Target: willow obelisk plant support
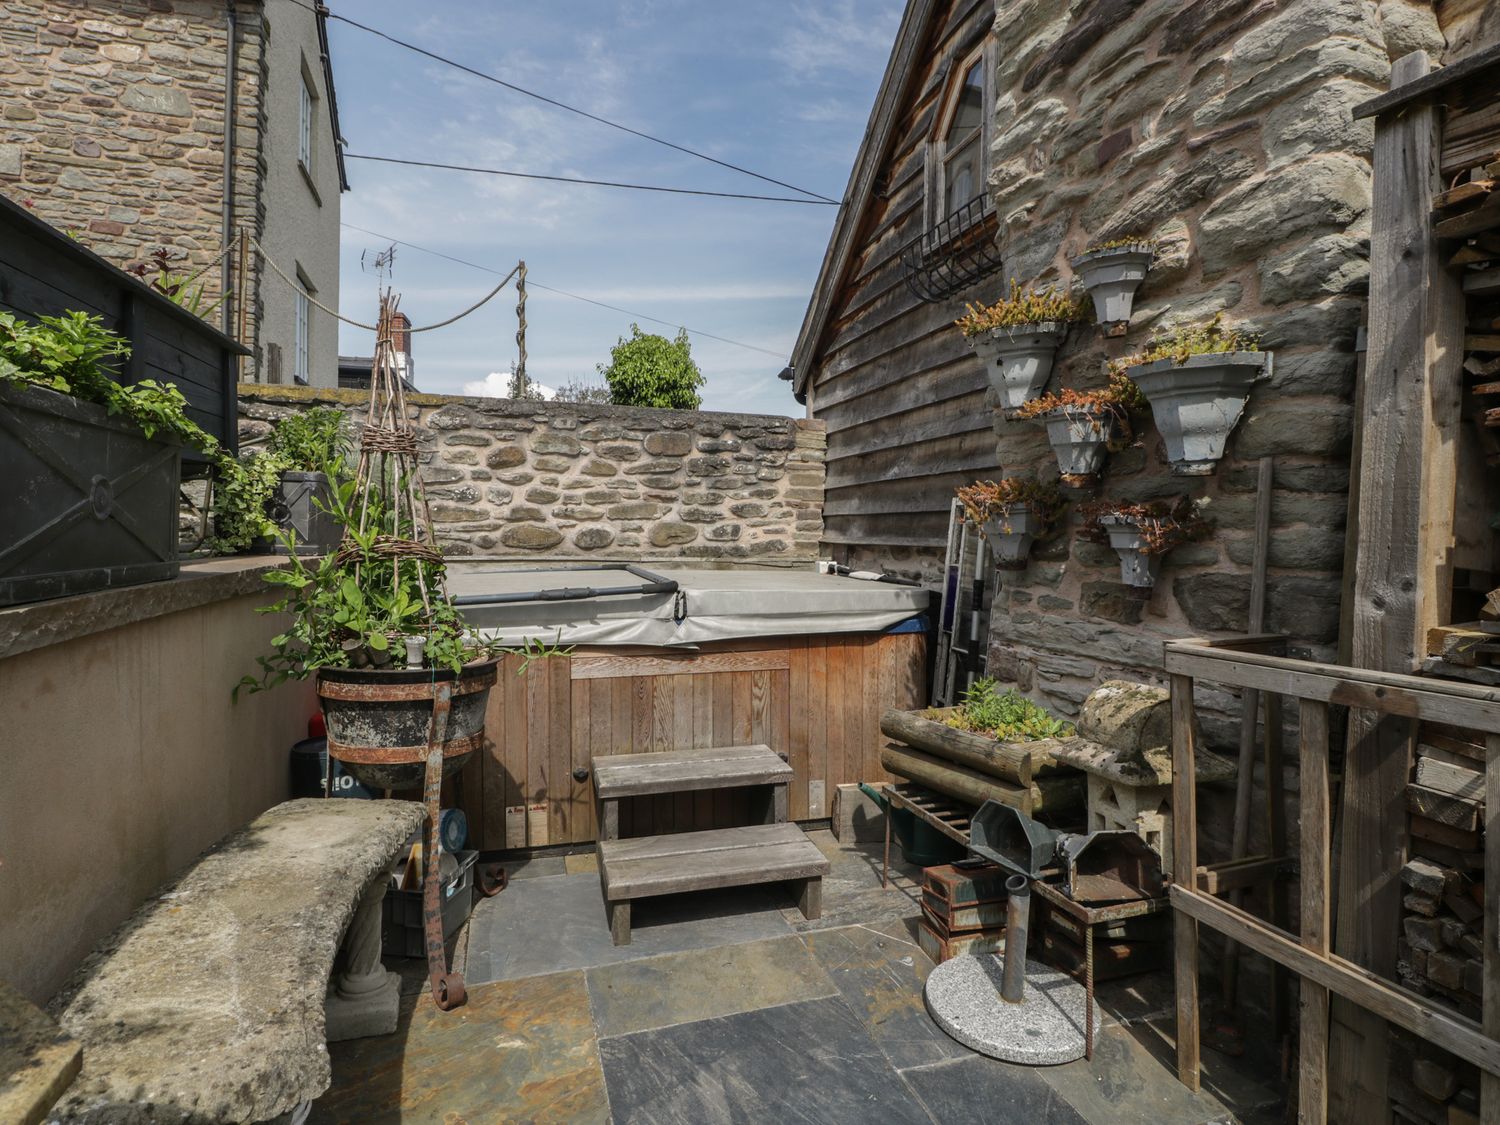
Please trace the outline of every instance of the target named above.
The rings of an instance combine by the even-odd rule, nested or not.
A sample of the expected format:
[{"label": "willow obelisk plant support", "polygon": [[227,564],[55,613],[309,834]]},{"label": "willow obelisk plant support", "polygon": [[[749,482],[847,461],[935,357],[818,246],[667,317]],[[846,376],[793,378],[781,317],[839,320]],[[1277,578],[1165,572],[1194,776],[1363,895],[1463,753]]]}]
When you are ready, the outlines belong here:
[{"label": "willow obelisk plant support", "polygon": [[324,556],[313,569],[296,556],[266,579],[287,589],[284,599],[266,610],[290,615],[291,627],[273,640],[274,655],[259,659],[264,675],[241,682],[252,691],[313,673],[327,725],[329,755],[367,786],[394,791],[423,787],[427,821],[424,861],[424,926],[432,994],[443,1011],[465,1002],[463,978],[447,971],[441,910],[438,820],[442,777],[461,768],[482,743],[487,696],[496,679],[496,665],[485,646],[466,632],[445,591],[443,558],[433,537],[431,518],[419,478],[417,437],[407,417],[404,390],[395,364],[392,325],[398,299],[387,291],[382,294],[366,424],[359,433],[360,452],[355,477],[337,488],[333,505],[344,532],[339,550]]}]

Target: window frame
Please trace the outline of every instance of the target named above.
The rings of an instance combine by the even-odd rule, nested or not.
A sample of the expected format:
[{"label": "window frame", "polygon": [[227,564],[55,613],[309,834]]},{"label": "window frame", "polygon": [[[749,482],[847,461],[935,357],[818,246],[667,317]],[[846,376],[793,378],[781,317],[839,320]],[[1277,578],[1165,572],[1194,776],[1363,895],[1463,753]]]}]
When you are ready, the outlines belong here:
[{"label": "window frame", "polygon": [[299,264],[295,271],[299,288],[294,295],[294,342],[292,371],[294,382],[304,385],[310,384],[310,374],[312,307],[310,295],[316,293],[316,289],[309,281]]},{"label": "window frame", "polygon": [[312,175],[315,155],[315,128],[316,108],[319,98],[304,61],[300,73],[299,96],[299,117],[298,162],[302,169],[310,176]]},{"label": "window frame", "polygon": [[[926,145],[925,157],[924,228],[929,233],[974,198],[985,199],[984,211],[988,210],[988,181],[995,101],[994,81],[996,46],[992,35],[987,32],[980,41],[952,58],[945,74],[941,99]],[[951,155],[947,150],[946,136],[958,107],[959,99],[969,73],[976,63],[980,65],[982,101],[980,122],[975,135],[959,146],[959,150],[973,142],[980,146],[978,165],[978,191],[974,196],[951,207],[947,196],[947,173]]]}]

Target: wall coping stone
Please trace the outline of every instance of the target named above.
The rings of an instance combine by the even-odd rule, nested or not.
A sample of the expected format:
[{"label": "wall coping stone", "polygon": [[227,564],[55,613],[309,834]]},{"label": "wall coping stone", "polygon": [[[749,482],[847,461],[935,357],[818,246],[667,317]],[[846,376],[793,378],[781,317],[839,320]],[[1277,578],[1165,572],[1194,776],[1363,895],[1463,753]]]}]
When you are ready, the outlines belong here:
[{"label": "wall coping stone", "polygon": [[276,556],[235,556],[184,563],[178,578],[109,589],[0,609],[0,660],[157,617],[269,590],[261,578],[267,571],[287,566],[287,559]]}]

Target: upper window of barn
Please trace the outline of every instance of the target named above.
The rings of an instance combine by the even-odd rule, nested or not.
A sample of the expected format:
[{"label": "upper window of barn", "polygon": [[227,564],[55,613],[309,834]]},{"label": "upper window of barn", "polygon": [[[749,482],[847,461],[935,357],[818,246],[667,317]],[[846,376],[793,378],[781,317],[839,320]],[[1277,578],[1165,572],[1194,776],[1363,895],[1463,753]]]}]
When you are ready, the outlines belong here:
[{"label": "upper window of barn", "polygon": [[931,152],[934,157],[930,185],[932,196],[929,209],[930,222],[936,225],[985,193],[987,52],[981,47],[957,63],[945,94]]}]

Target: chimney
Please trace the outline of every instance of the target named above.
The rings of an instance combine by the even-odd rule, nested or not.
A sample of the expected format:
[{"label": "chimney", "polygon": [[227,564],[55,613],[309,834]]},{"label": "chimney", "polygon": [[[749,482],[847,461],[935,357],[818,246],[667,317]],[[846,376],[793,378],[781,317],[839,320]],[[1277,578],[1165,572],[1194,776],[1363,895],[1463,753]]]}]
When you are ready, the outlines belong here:
[{"label": "chimney", "polygon": [[411,353],[410,334],[411,322],[404,312],[395,312],[392,317],[392,342],[395,351],[409,357]]}]

